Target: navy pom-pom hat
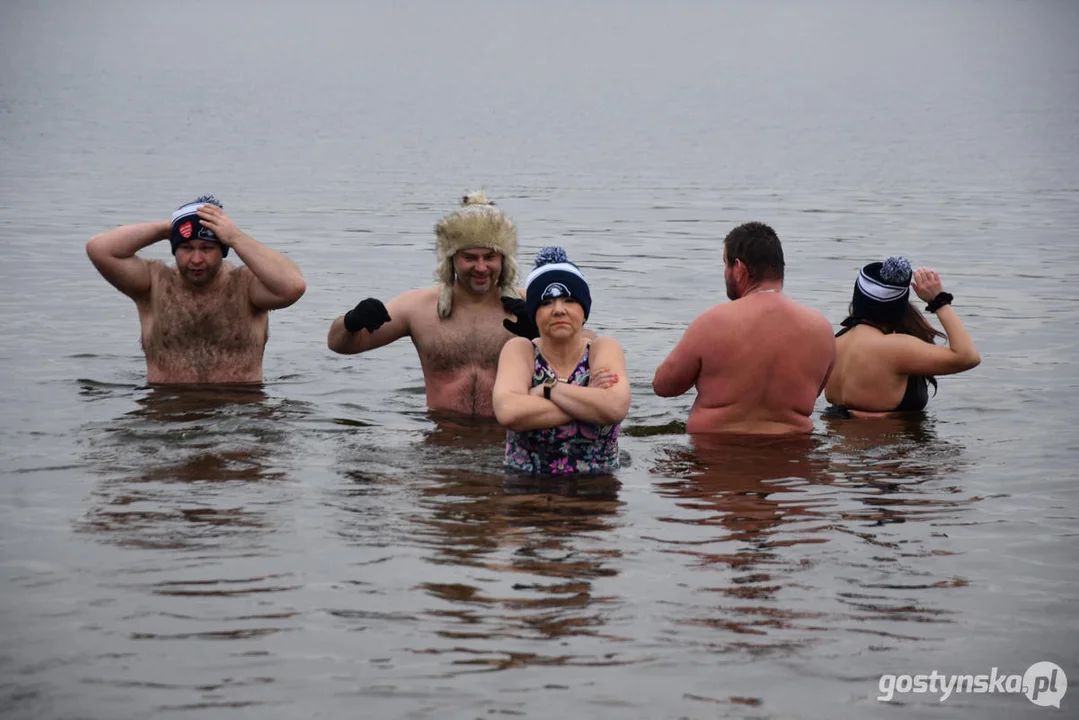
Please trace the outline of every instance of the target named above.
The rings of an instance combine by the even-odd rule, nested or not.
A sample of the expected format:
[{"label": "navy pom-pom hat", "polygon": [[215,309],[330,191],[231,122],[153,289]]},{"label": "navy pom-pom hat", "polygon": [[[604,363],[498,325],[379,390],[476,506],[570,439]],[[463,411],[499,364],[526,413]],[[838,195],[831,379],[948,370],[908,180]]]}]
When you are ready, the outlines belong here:
[{"label": "navy pom-pom hat", "polygon": [[580,270],[574,263],[570,262],[564,249],[557,246],[548,246],[540,250],[536,257],[535,267],[528,276],[526,282],[526,301],[529,317],[534,321],[538,309],[543,301],[560,297],[572,298],[583,307],[585,320],[590,316],[591,298],[589,286]]},{"label": "navy pom-pom hat", "polygon": [[856,281],[852,301],[852,316],[891,323],[898,323],[904,317],[908,303],[912,271],[910,262],[904,257],[889,257],[886,261],[870,263],[863,267]]},{"label": "navy pom-pom hat", "polygon": [[209,228],[202,225],[198,216],[198,209],[207,204],[212,204],[223,209],[223,204],[212,195],[199,196],[195,201],[183,205],[173,212],[169,239],[174,256],[180,244],[186,241],[195,240],[202,240],[219,243],[223,257],[227,256],[230,248],[221,242],[214,232]]}]

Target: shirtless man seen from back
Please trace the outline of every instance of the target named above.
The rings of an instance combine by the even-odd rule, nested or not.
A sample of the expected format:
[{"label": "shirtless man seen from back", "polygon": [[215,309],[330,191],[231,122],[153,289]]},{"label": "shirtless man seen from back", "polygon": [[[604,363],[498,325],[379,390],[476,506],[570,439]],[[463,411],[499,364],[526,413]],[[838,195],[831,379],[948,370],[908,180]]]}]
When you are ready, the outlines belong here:
[{"label": "shirtless man seen from back", "polygon": [[[241,232],[213,196],[205,196],[176,210],[171,220],[125,225],[95,236],[87,244],[88,257],[106,280],[137,303],[148,383],[261,383],[264,348],[268,338],[268,311],[293,305],[307,289],[301,273],[292,261]],[[136,256],[137,251],[168,238],[176,261],[175,267]],[[238,267],[222,260],[232,248],[246,265]]]},{"label": "shirtless man seen from back", "polygon": [[688,433],[772,434],[809,433],[813,428],[811,416],[817,396],[823,391],[835,360],[836,346],[830,322],[820,313],[797,303],[783,295],[784,262],[781,244],[771,227],[754,221],[733,229],[724,240],[725,285],[730,302],[709,308],[693,321],[678,344],[658,368],[653,381],[654,392],[663,397],[680,396],[696,384],[697,395],[687,423]]},{"label": "shirtless man seen from back", "polygon": [[411,290],[385,304],[374,298],[365,299],[352,310],[334,320],[327,337],[328,348],[340,354],[364,353],[409,335],[416,349],[422,366],[428,408],[493,418],[492,392],[501,348],[514,334],[535,337],[535,329],[526,320],[510,321],[518,313],[527,318],[520,290],[515,287],[517,242],[515,224],[481,193],[473,193],[462,199],[462,208],[444,217],[436,226],[439,286]]}]

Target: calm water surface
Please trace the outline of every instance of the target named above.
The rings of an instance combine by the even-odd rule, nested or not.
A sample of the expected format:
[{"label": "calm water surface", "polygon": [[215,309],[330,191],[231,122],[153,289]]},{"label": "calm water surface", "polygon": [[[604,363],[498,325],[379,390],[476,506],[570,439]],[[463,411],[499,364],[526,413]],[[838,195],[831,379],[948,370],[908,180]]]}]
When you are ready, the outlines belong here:
[{"label": "calm water surface", "polygon": [[[1077,347],[1079,242],[1079,6],[1069,2],[659,3],[144,3],[11,0],[0,12],[0,715],[13,718],[454,717],[666,718],[1069,717],[1077,706],[1074,688],[1057,712],[1016,695],[903,696],[877,703],[881,673],[1021,673],[1035,661],[1052,660],[1079,682]],[[590,324],[624,343],[634,394],[617,477],[543,484],[507,478],[501,471],[503,432],[490,425],[427,414],[416,353],[407,341],[361,357],[336,356],[324,347],[329,321],[369,295],[387,299],[433,279],[433,225],[463,191],[483,186],[519,224],[523,266],[541,245],[560,242],[588,273],[595,301]],[[769,221],[785,242],[788,294],[841,321],[859,265],[897,252],[940,271],[984,358],[979,369],[943,380],[926,416],[861,422],[820,420],[810,439],[696,444],[677,430],[693,399],[659,400],[649,390],[652,372],[696,313],[723,299],[720,238],[736,223]],[[273,314],[263,388],[148,389],[133,305],[96,275],[82,249],[91,235],[121,223],[160,218],[201,192],[216,192],[239,226],[298,262],[310,287],[297,306]],[[168,260],[164,244],[143,254]]]}]

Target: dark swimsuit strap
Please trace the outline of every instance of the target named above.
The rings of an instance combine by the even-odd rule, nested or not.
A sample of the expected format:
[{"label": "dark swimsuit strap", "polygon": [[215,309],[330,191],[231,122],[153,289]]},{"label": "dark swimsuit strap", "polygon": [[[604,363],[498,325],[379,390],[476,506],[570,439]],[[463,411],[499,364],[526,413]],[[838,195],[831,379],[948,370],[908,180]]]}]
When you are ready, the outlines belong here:
[{"label": "dark swimsuit strap", "polygon": [[839,324],[844,328],[837,333],[835,337],[839,337],[850,331],[853,328],[859,325],[867,325],[875,328],[886,334],[890,334],[890,332],[885,330],[875,323],[869,320],[862,318],[853,316],[849,316]]}]

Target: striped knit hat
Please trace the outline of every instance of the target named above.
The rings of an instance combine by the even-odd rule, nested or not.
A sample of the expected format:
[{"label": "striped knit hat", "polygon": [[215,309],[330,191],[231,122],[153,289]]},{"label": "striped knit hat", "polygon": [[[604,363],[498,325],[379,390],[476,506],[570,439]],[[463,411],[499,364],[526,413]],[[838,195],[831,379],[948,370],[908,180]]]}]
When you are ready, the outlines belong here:
[{"label": "striped knit hat", "polygon": [[576,265],[568,260],[568,256],[563,248],[556,246],[548,246],[541,249],[535,258],[535,267],[529,275],[526,282],[526,300],[529,317],[534,320],[537,310],[543,301],[560,297],[571,298],[583,306],[585,321],[590,313],[591,301],[590,290],[584,276]]},{"label": "striped knit hat", "polygon": [[174,256],[180,244],[190,240],[202,240],[219,243],[223,257],[227,256],[230,248],[221,242],[211,229],[202,225],[198,215],[198,209],[207,204],[211,204],[223,209],[223,204],[212,195],[204,195],[198,197],[195,201],[185,204],[172,213],[169,239]]},{"label": "striped knit hat", "polygon": [[912,274],[911,263],[903,257],[889,257],[886,261],[870,263],[863,267],[856,281],[852,301],[852,316],[893,323],[901,321],[907,309]]}]

